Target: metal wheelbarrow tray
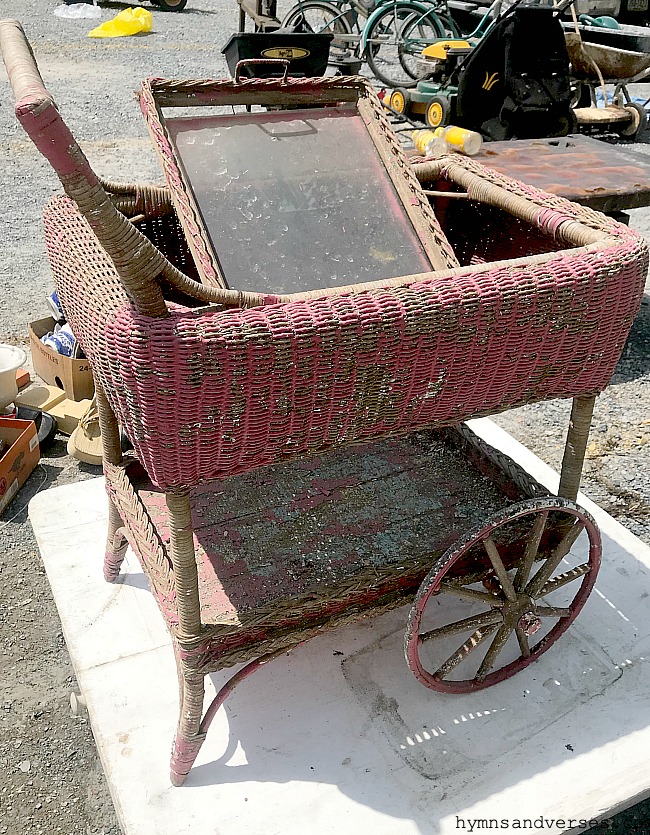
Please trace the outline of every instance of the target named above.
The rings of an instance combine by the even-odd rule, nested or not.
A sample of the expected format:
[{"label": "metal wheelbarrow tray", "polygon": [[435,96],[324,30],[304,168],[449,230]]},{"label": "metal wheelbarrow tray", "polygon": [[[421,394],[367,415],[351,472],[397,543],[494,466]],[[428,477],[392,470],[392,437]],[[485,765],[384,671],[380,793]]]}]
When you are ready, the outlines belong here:
[{"label": "metal wheelbarrow tray", "polygon": [[[647,128],[647,115],[644,108],[632,101],[627,89],[628,84],[642,81],[650,72],[650,55],[643,52],[633,51],[598,43],[585,42],[580,35],[574,32],[566,32],[565,38],[574,79],[588,86],[592,106],[575,108],[574,113],[579,125],[598,129],[613,130],[623,136],[635,139]],[[597,84],[608,81],[617,83],[611,99],[603,85],[604,104],[598,107],[595,90]]]},{"label": "metal wheelbarrow tray", "polygon": [[[22,124],[58,173],[67,195],[53,197],[45,211],[46,242],[60,300],[95,373],[109,505],[109,527],[104,572],[108,582],[117,579],[128,541],[140,559],[171,634],[179,674],[180,711],[170,777],[179,786],[189,773],[214,715],[233,687],[266,662],[322,631],[414,601],[406,620],[405,656],[416,677],[432,690],[457,694],[499,682],[538,658],[569,627],[595,583],[601,543],[593,520],[575,503],[594,400],[611,377],[640,302],[647,269],[647,246],[638,234],[597,213],[522,185],[456,156],[408,164],[372,92],[361,79],[302,81],[149,82],[142,100],[171,188],[103,183],[96,178],[45,89],[18,23],[0,22],[0,39]],[[344,105],[358,108],[401,205],[398,229],[409,223],[429,268],[417,274],[387,276],[375,281],[289,293],[226,287],[158,113],[158,108],[187,104]],[[574,398],[558,494],[551,497],[511,462],[457,427],[469,418],[556,396]],[[204,675],[235,664],[244,664],[204,711]],[[119,424],[133,442],[134,454],[120,452]],[[432,209],[417,179],[431,183]],[[391,251],[391,242],[377,241],[378,251]]]},{"label": "metal wheelbarrow tray", "polygon": [[650,54],[613,47],[603,44],[595,44],[582,41],[575,33],[567,33],[565,37],[573,74],[575,78],[595,81],[599,79],[595,66],[597,66],[605,80],[626,80],[631,79],[650,67]]}]

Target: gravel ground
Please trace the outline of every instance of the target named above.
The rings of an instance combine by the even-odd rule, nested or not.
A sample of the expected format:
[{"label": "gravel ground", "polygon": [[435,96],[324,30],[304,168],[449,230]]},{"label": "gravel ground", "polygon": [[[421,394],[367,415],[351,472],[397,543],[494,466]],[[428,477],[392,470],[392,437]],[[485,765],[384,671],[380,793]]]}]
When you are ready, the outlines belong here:
[{"label": "gravel ground", "polygon": [[[63,833],[67,835],[119,835],[119,828],[88,724],[82,710],[71,710],[70,695],[77,688],[55,607],[26,515],[26,502],[40,489],[99,475],[99,469],[79,464],[67,456],[61,435],[0,521],[3,548],[0,554],[1,605],[0,764],[4,778],[0,787],[0,833]],[[180,15],[154,10],[154,32],[144,37],[94,41],[85,37],[92,25],[87,21],[64,21],[53,16],[56,0],[2,0],[2,16],[19,18],[25,26],[47,84],[98,174],[112,180],[162,181],[133,93],[145,76],[192,77],[222,76],[227,74],[220,48],[237,28],[238,14],[234,0],[190,0],[190,8]],[[646,296],[612,384],[598,400],[585,475],[585,490],[609,512],[650,545],[650,417],[645,406],[650,380],[650,299]],[[44,200],[58,189],[58,181],[14,120],[6,78],[0,71],[0,191],[3,203],[0,219],[3,256],[1,260],[0,341],[26,345],[27,322],[48,314],[45,299],[53,288],[42,240],[40,218]],[[559,466],[569,403],[551,402],[502,414],[496,421],[554,467]],[[593,832],[650,833],[650,813],[643,803]],[[650,233],[650,210],[635,210],[631,224],[645,234]],[[126,3],[104,3],[103,19],[114,16]],[[639,144],[637,150],[650,155],[650,144]]]}]

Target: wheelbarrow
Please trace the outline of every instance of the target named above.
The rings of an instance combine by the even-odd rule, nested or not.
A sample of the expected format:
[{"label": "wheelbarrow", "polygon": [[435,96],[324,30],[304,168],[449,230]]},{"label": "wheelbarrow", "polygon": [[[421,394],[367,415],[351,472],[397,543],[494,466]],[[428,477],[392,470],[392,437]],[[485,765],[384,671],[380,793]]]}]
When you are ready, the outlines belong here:
[{"label": "wheelbarrow", "polygon": [[[577,81],[574,113],[579,127],[584,130],[602,131],[607,130],[617,132],[620,136],[636,140],[647,127],[648,120],[645,108],[632,100],[627,89],[629,84],[641,82],[650,74],[650,54],[584,41],[578,32],[566,32],[565,37],[572,68],[572,76]],[[615,88],[610,100],[606,87],[606,83],[615,83]],[[603,93],[603,104],[597,102],[597,90],[600,85]]]}]

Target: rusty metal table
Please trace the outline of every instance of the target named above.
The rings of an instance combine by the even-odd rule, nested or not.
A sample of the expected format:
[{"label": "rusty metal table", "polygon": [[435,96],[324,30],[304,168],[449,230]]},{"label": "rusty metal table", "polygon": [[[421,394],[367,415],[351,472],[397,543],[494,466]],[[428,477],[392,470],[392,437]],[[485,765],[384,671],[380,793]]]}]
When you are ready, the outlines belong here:
[{"label": "rusty metal table", "polygon": [[475,159],[483,164],[517,180],[600,211],[611,214],[650,205],[650,161],[628,146],[614,145],[582,135],[571,135],[566,137],[503,141],[485,144]]}]

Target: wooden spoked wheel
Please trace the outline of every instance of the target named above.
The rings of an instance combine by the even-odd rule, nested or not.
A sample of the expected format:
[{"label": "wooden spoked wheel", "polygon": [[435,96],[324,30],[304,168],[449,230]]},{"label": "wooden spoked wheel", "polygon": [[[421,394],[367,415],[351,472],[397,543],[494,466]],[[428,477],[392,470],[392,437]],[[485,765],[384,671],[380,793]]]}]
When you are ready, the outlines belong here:
[{"label": "wooden spoked wheel", "polygon": [[553,496],[523,502],[510,507],[467,534],[441,557],[420,586],[409,616],[405,638],[406,661],[420,682],[435,690],[461,694],[488,687],[513,675],[537,659],[563,634],[582,608],[595,582],[602,551],[600,534],[592,517],[572,502]]}]

